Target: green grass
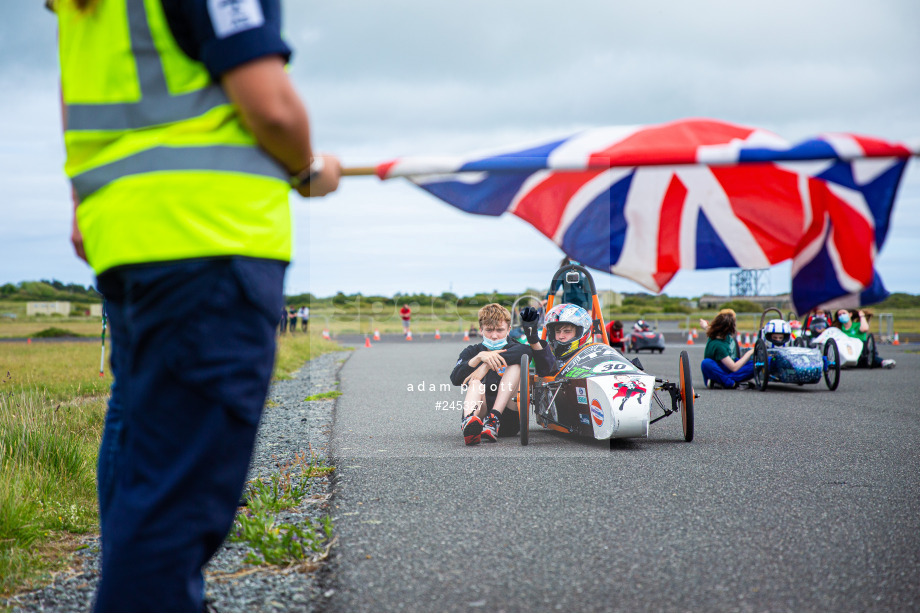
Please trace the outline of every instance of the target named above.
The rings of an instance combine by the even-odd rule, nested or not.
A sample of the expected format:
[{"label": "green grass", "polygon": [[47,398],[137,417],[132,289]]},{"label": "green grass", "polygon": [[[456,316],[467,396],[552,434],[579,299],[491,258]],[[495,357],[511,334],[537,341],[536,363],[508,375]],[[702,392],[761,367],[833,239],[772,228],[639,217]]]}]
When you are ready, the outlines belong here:
[{"label": "green grass", "polygon": [[[105,377],[99,377],[100,346],[93,343],[20,343],[0,343],[0,598],[42,583],[49,573],[64,567],[81,534],[97,531],[98,519],[95,483],[95,467],[111,381],[107,365]],[[341,349],[338,345],[316,337],[298,336],[280,339],[275,368],[276,378],[283,378],[320,354]]]},{"label": "green grass", "polygon": [[279,336],[274,373],[274,379],[279,380],[289,379],[293,373],[302,367],[304,363],[326,353],[348,349],[338,345],[336,342],[323,339],[320,334],[312,332],[308,335],[300,334]]},{"label": "green grass", "polygon": [[105,398],[76,398],[60,403],[35,386],[6,386],[0,387],[0,596],[5,596],[39,579],[43,573],[58,568],[63,554],[61,543],[74,542],[72,536],[94,531],[97,525],[95,478],[95,462],[105,407]]},{"label": "green grass", "polygon": [[318,460],[313,455],[302,452],[294,456],[294,460],[280,467],[279,471],[266,478],[259,477],[249,482],[246,492],[247,506],[238,513],[229,537],[230,541],[244,543],[250,548],[244,561],[252,565],[296,565],[315,566],[328,552],[328,548],[333,536],[332,519],[327,515],[318,523],[307,521],[295,523],[284,522],[277,517],[280,512],[298,506],[310,491],[310,479],[330,474],[335,469]]},{"label": "green grass", "polygon": [[330,399],[335,399],[343,394],[339,391],[329,391],[327,392],[321,393],[308,396],[303,400],[308,401],[312,401]]},{"label": "green grass", "polygon": [[32,338],[56,338],[77,337],[84,336],[70,330],[54,327],[50,327],[37,332],[32,335]]}]

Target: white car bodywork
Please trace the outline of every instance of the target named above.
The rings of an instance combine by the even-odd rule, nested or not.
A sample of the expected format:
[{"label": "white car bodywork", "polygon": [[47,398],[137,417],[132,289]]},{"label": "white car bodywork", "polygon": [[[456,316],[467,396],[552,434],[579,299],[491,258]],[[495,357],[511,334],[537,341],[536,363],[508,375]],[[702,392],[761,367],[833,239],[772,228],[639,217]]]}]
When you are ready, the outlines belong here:
[{"label": "white car bodywork", "polygon": [[819,336],[814,339],[814,344],[822,348],[827,340],[832,338],[836,341],[840,355],[840,360],[841,366],[850,367],[855,367],[862,352],[863,348],[863,342],[858,339],[849,336],[839,329],[834,327],[831,327],[824,330]]}]

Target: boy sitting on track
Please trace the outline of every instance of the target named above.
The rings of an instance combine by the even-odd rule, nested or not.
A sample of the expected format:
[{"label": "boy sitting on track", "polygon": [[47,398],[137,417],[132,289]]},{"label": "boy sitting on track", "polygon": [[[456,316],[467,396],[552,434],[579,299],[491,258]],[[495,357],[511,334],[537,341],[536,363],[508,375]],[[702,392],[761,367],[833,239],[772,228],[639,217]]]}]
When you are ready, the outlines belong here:
[{"label": "boy sitting on track", "polygon": [[[526,354],[532,358],[538,375],[551,375],[555,367],[555,357],[538,335],[539,312],[530,306],[521,310],[522,327],[530,345],[525,345],[509,340],[511,313],[497,302],[481,307],[478,313],[480,331],[483,341],[469,346],[462,351],[450,377],[453,385],[466,387],[462,416],[461,429],[466,445],[475,445],[481,441],[496,442],[498,436],[513,436],[519,431],[519,418],[513,397],[520,384],[521,357]],[[502,412],[507,408],[512,409],[506,417]]]}]

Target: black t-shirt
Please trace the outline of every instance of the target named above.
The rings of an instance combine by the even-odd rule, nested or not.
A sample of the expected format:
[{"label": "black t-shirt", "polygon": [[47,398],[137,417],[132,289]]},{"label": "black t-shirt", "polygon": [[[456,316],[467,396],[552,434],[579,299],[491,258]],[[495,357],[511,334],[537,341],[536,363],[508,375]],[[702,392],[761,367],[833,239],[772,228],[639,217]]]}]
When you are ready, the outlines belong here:
[{"label": "black t-shirt", "polygon": [[[509,339],[502,355],[507,365],[520,365],[523,355],[529,355],[534,361],[537,374],[543,376],[547,376],[555,373],[555,357],[546,345],[539,351],[533,350],[530,345],[522,344]],[[452,384],[458,386],[462,385],[466,377],[476,369],[469,365],[469,361],[480,352],[489,350],[481,342],[467,347],[461,353],[454,367],[450,377]],[[495,398],[501,378],[500,373],[491,370],[485,375],[483,383],[487,386],[486,397]]]},{"label": "black t-shirt", "polygon": [[170,29],[180,48],[192,59],[202,62],[216,82],[227,71],[253,60],[270,55],[279,55],[286,61],[291,57],[291,50],[281,37],[281,11],[280,0],[226,0],[219,2],[204,0],[161,0]]}]

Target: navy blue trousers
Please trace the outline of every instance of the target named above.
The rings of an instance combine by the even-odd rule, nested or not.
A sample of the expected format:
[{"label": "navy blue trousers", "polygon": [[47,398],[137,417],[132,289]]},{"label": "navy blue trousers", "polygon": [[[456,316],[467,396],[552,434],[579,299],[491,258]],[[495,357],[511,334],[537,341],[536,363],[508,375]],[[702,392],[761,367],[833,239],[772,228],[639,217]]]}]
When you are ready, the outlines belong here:
[{"label": "navy blue trousers", "polygon": [[738,383],[746,381],[754,377],[753,364],[750,360],[734,372],[730,371],[721,364],[710,358],[704,358],[701,364],[701,368],[705,387],[710,379],[717,382],[725,388],[734,388]]},{"label": "navy blue trousers", "polygon": [[240,258],[187,260],[171,264],[126,267],[100,275],[97,286],[107,299],[112,336],[117,411],[108,414],[100,456],[100,515],[102,546],[102,575],[95,602],[96,611],[204,611],[202,568],[216,551],[230,528],[243,487],[273,367],[277,321],[281,307],[285,262]]}]

